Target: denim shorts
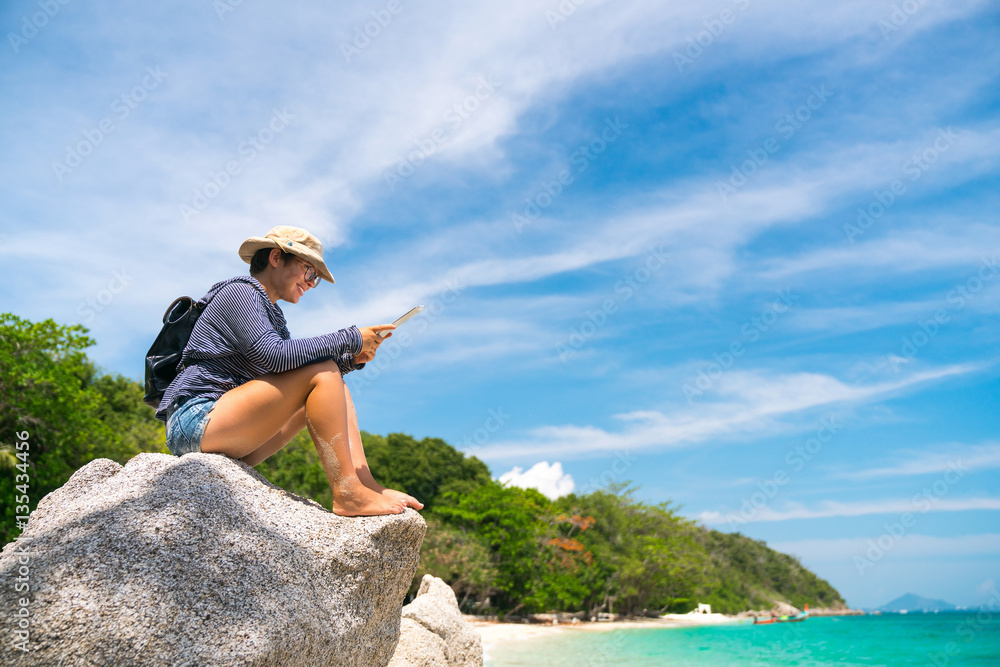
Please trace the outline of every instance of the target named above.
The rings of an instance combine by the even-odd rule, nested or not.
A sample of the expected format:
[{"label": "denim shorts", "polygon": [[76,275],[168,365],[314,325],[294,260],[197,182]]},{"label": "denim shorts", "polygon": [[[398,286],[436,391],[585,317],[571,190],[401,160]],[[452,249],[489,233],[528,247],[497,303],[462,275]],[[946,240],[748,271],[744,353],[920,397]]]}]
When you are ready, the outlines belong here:
[{"label": "denim shorts", "polygon": [[181,456],[188,453],[201,453],[201,440],[217,399],[195,396],[187,399],[167,414],[166,431],[166,443],[171,453],[177,456]]}]

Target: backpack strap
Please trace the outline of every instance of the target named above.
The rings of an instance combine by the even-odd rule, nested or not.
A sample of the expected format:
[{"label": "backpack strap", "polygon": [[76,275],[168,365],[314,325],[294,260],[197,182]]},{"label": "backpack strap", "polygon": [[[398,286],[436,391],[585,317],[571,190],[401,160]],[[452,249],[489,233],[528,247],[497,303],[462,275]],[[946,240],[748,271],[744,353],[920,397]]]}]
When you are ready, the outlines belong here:
[{"label": "backpack strap", "polygon": [[197,302],[203,308],[208,305],[212,298],[222,289],[228,285],[237,282],[245,282],[253,286],[259,290],[254,283],[254,279],[249,276],[239,276],[221,281],[213,285],[207,293]]},{"label": "backpack strap", "polygon": [[[187,313],[192,308],[198,311],[203,310],[207,302],[203,303],[200,299],[197,303],[191,297],[183,296],[174,300],[167,308],[163,316],[163,323],[165,324],[169,321],[175,321],[180,317]],[[172,318],[170,314],[180,307],[177,311],[177,316]]]}]

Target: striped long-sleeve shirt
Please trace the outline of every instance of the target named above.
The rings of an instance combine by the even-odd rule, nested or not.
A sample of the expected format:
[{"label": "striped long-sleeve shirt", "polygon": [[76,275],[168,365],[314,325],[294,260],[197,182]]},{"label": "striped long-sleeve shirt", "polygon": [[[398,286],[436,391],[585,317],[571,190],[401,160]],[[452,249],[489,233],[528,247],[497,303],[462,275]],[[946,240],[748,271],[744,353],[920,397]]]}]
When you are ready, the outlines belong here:
[{"label": "striped long-sleeve shirt", "polygon": [[251,276],[240,276],[214,285],[202,299],[209,303],[196,322],[182,356],[181,366],[183,370],[167,388],[156,413],[158,419],[165,421],[168,407],[175,401],[192,396],[203,396],[217,399],[227,391],[268,373],[286,371],[322,360],[336,359],[343,374],[362,368],[365,364],[353,364],[353,356],[362,350],[362,338],[357,326],[310,338],[291,339],[281,307],[271,302],[262,284]]}]

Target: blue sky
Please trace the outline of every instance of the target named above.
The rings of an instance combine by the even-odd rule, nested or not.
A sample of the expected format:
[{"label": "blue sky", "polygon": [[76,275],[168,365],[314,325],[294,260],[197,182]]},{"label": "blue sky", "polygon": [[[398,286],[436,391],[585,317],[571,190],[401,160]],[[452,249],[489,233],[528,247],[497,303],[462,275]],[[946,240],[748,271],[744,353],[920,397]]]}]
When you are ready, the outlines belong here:
[{"label": "blue sky", "polygon": [[645,502],[676,502],[683,514],[720,530],[737,530],[797,556],[858,606],[877,606],[908,591],[968,606],[989,600],[1000,574],[997,314],[1000,310],[998,10],[992,2],[652,2],[340,3],[179,2],[167,5],[10,2],[1,7],[0,252],[17,266],[0,287],[4,308],[24,317],[86,324],[98,342],[91,355],[107,370],[136,378],[165,306],[178,294],[202,295],[213,282],[247,271],[235,251],[243,239],[281,223],[307,227],[321,238],[335,279],[285,311],[295,337],[388,321],[420,302],[430,308],[383,347],[377,363],[349,378],[365,430],[439,437],[484,459],[497,477],[554,494],[631,480]]}]

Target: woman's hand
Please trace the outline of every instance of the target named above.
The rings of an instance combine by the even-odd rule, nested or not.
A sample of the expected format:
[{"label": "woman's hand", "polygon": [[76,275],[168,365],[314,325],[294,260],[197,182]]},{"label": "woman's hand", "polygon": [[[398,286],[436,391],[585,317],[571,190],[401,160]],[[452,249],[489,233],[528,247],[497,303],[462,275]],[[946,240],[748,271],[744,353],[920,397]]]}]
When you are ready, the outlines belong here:
[{"label": "woman's hand", "polygon": [[[389,324],[359,328],[363,341],[362,349],[359,353],[354,355],[354,363],[357,364],[370,362],[374,357],[380,344],[386,339],[392,336],[391,331],[396,328],[395,325]],[[377,334],[380,332],[385,332],[381,338]]]}]

